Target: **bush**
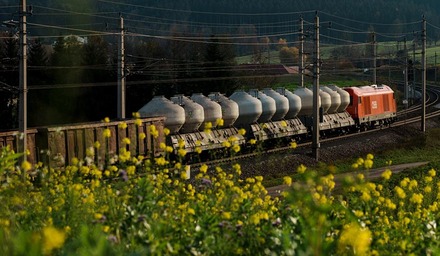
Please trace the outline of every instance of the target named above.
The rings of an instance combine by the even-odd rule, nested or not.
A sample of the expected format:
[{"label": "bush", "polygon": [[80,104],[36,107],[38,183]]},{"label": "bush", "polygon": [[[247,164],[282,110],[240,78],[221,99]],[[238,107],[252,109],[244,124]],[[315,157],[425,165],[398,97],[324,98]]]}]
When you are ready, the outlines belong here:
[{"label": "bush", "polygon": [[[155,255],[229,255],[233,254],[256,255],[382,255],[392,253],[405,255],[435,254],[439,252],[438,232],[436,225],[439,217],[437,200],[440,196],[439,180],[434,169],[424,170],[417,180],[410,177],[395,181],[390,171],[383,172],[381,182],[375,183],[368,180],[368,173],[374,161],[371,154],[352,166],[365,169],[360,175],[350,175],[342,182],[337,184],[332,173],[334,167],[323,176],[301,164],[294,179],[285,176],[284,181],[287,188],[281,199],[270,197],[262,184],[263,177],[240,179],[241,168],[237,163],[228,168],[202,166],[197,170],[192,170],[192,178],[188,179],[186,167],[179,162],[171,162],[168,156],[150,159],[142,157],[118,156],[102,167],[93,161],[93,150],[88,151],[89,156],[83,160],[75,159],[70,166],[51,168],[40,163],[25,169],[26,165],[17,165],[15,153],[4,148],[1,156],[0,221],[0,250],[3,255],[81,255],[85,254],[102,255],[150,254]],[[338,186],[338,192],[333,191]]]}]

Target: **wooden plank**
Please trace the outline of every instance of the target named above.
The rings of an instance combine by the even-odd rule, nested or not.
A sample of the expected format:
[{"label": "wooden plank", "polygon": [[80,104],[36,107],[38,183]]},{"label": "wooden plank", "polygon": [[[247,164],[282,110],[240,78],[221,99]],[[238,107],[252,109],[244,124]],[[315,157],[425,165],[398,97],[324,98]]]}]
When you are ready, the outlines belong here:
[{"label": "wooden plank", "polygon": [[27,156],[27,160],[32,163],[36,163],[37,161],[36,156],[37,148],[36,150],[35,139],[35,133],[28,133],[27,136],[27,146],[29,150],[30,154]]},{"label": "wooden plank", "polygon": [[75,131],[73,130],[68,130],[67,132],[66,130],[67,148],[66,150],[67,152],[65,161],[69,163],[70,162],[72,158],[77,156],[75,152],[76,143],[75,142]]},{"label": "wooden plank", "polygon": [[[66,160],[66,148],[65,133],[61,131],[54,131],[48,133],[48,148],[50,152],[50,157],[51,161],[56,159],[56,157],[62,157]],[[55,164],[60,164],[59,162]]]},{"label": "wooden plank", "polygon": [[132,123],[129,123],[127,129],[128,136],[127,136],[130,140],[129,151],[130,151],[132,156],[136,156],[139,154],[138,145],[138,141],[137,137],[138,131],[137,133],[138,127],[136,124]]},{"label": "wooden plank", "polygon": [[103,137],[103,132],[105,128],[100,127],[96,127],[95,130],[96,137],[94,139],[94,144],[97,140],[101,145],[99,149],[95,151],[96,153],[96,160],[97,160],[99,164],[104,164],[107,151],[108,151],[107,139]]},{"label": "wooden plank", "polygon": [[146,142],[145,144],[146,138],[141,139],[140,134],[142,133],[146,134],[145,131],[145,123],[142,123],[142,125],[138,127],[138,131],[136,135],[137,136],[138,150],[138,154],[141,155],[145,155],[146,153]]},{"label": "wooden plank", "polygon": [[79,129],[75,131],[76,142],[76,146],[75,151],[76,155],[79,159],[83,159],[85,156],[85,134],[84,129]]},{"label": "wooden plank", "polygon": [[111,132],[111,137],[109,139],[109,154],[112,155],[117,154],[119,151],[117,147],[117,137],[116,130],[117,126],[110,126],[109,128]]}]

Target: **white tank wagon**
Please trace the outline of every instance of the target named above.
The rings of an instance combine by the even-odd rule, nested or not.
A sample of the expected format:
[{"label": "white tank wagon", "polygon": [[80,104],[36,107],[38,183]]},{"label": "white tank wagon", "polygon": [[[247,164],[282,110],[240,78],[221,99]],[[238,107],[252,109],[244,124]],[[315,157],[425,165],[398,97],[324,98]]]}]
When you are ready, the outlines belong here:
[{"label": "white tank wagon", "polygon": [[204,120],[204,108],[199,104],[195,102],[187,97],[183,95],[177,95],[169,99],[173,102],[184,108],[185,112],[185,122],[179,132],[182,133],[187,133],[197,131],[202,124]]},{"label": "white tank wagon", "polygon": [[163,96],[155,96],[152,100],[145,105],[138,111],[141,117],[156,117],[163,116],[166,118],[164,123],[165,127],[169,129],[171,133],[177,133],[185,123],[185,110],[180,106],[174,103]]},{"label": "white tank wagon", "polygon": [[250,89],[249,94],[255,98],[256,98],[261,101],[262,109],[262,113],[258,119],[257,122],[259,123],[263,123],[271,121],[277,109],[275,100],[271,97],[268,96],[262,92],[257,90],[258,89]]},{"label": "white tank wagon", "polygon": [[214,92],[209,94],[208,97],[212,100],[216,102],[221,105],[223,123],[223,127],[231,127],[235,122],[239,116],[239,108],[237,103],[229,99],[229,98],[218,92]]},{"label": "white tank wagon", "polygon": [[258,119],[262,114],[263,110],[262,109],[262,105],[261,101],[253,97],[247,93],[243,91],[235,91],[229,98],[238,104],[239,110],[239,116],[234,124],[237,127],[241,127],[243,128],[248,126],[248,125],[256,123]]},{"label": "white tank wagon", "polygon": [[326,115],[324,115],[325,121],[329,124],[331,129],[337,129],[341,132],[347,132],[349,127],[353,126],[355,123],[354,119],[351,116],[346,110],[346,109],[350,102],[350,97],[349,93],[342,89],[334,85],[326,86],[321,87],[323,91],[327,92],[331,95],[332,99],[332,105]]},{"label": "white tank wagon", "polygon": [[[294,94],[300,97],[301,101],[301,109],[299,113],[298,112],[298,116],[312,116],[313,114],[313,91],[309,89],[304,87],[305,88],[297,88],[294,92]],[[321,101],[319,96],[318,101],[318,107],[321,107]]]},{"label": "white tank wagon", "polygon": [[276,104],[276,112],[272,118],[272,121],[278,121],[283,120],[284,116],[285,117],[289,110],[289,102],[287,98],[272,89],[268,88],[266,88],[262,90],[267,96],[271,97],[275,100]]},{"label": "white tank wagon", "polygon": [[331,99],[331,104],[327,112],[327,114],[331,114],[336,113],[338,109],[341,104],[341,96],[337,91],[333,90],[328,87],[322,85],[321,90],[329,94]]},{"label": "white tank wagon", "polygon": [[287,98],[289,103],[288,111],[285,116],[284,118],[287,119],[291,119],[297,117],[297,116],[300,111],[302,106],[301,103],[301,99],[299,96],[284,88],[277,88],[276,91],[277,92]]},{"label": "white tank wagon", "polygon": [[217,121],[221,119],[222,119],[222,110],[220,105],[209,98],[205,96],[201,93],[196,93],[192,94],[191,99],[202,106],[204,110],[204,121],[200,127],[199,130],[203,130],[205,129],[207,124],[211,122],[211,127],[215,127],[217,125]]},{"label": "white tank wagon", "polygon": [[328,89],[329,88],[335,91],[339,94],[341,99],[341,103],[337,110],[338,113],[344,112],[350,103],[350,96],[348,92],[335,85],[328,85]]}]

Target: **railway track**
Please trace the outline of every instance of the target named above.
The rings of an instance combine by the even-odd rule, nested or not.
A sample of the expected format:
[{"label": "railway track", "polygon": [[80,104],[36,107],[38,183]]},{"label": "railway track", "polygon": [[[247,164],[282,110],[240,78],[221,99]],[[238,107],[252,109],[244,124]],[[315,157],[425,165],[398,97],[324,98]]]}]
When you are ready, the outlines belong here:
[{"label": "railway track", "polygon": [[[349,138],[375,133],[388,129],[411,124],[421,122],[421,104],[417,104],[409,108],[399,111],[397,114],[398,121],[389,126],[385,126],[374,129],[341,135],[339,136],[319,139],[321,144],[325,144],[331,142],[335,142]],[[204,164],[211,166],[221,164],[226,164],[267,154],[280,153],[293,150],[290,145],[288,146],[284,146],[257,152],[246,153],[222,159],[213,160],[191,164],[191,166],[196,168]],[[440,86],[429,85],[427,86],[426,109],[426,119],[435,118],[440,116]],[[297,148],[305,152],[307,151],[306,148],[311,146],[312,142],[311,141],[297,142]]]}]

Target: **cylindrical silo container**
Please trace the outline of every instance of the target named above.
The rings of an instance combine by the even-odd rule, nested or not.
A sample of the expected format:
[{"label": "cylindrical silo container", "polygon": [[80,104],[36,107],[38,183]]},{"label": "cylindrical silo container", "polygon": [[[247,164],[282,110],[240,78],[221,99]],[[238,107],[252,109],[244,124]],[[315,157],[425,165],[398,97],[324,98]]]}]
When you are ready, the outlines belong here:
[{"label": "cylindrical silo container", "polygon": [[256,89],[253,89],[249,91],[250,95],[260,100],[262,104],[262,113],[257,122],[261,123],[268,122],[271,120],[274,115],[276,111],[276,103],[274,99],[261,92]]},{"label": "cylindrical silo container", "polygon": [[217,120],[222,118],[222,112],[221,107],[220,105],[209,98],[205,96],[201,93],[194,93],[191,97],[192,100],[201,105],[204,109],[204,121],[202,125],[201,125],[199,129],[202,130],[205,128],[206,123],[210,122],[212,125],[212,127],[215,127]]},{"label": "cylindrical silo container", "polygon": [[238,104],[222,94],[217,92],[213,93],[210,93],[208,97],[212,100],[220,104],[222,111],[222,118],[224,122],[223,125],[225,127],[229,127],[233,125],[238,117],[239,117],[239,109]]},{"label": "cylindrical silo container", "polygon": [[246,126],[255,123],[262,114],[262,105],[261,101],[253,97],[247,93],[243,91],[235,91],[229,98],[238,104],[239,108],[239,116],[236,121],[234,125],[240,127]]},{"label": "cylindrical silo container", "polygon": [[184,108],[185,112],[185,122],[180,131],[180,133],[187,133],[196,131],[201,125],[203,123],[204,119],[204,110],[202,106],[187,97],[183,95],[176,95],[175,97],[171,97],[171,101],[180,106]]},{"label": "cylindrical silo container", "polygon": [[279,121],[283,119],[289,110],[289,100],[285,97],[279,93],[270,88],[266,88],[262,90],[266,95],[274,99],[276,103],[276,111],[272,118],[272,121]]},{"label": "cylindrical silo container", "polygon": [[336,91],[340,94],[341,100],[341,104],[337,110],[338,113],[344,112],[346,108],[347,108],[350,103],[350,94],[346,91],[335,85],[329,85],[328,87]]},{"label": "cylindrical silo container", "polygon": [[[298,114],[298,116],[306,116],[304,115],[311,116],[313,113],[313,91],[309,89],[304,87],[305,88],[298,88],[295,90],[295,94],[299,96],[301,99],[301,110]],[[318,107],[321,107],[321,101],[319,96],[318,99]]]},{"label": "cylindrical silo container", "polygon": [[277,90],[276,91],[287,98],[289,102],[289,109],[287,113],[284,118],[287,119],[291,119],[296,117],[300,111],[302,106],[301,105],[301,99],[299,96],[284,88],[277,88]]},{"label": "cylindrical silo container", "polygon": [[138,111],[141,117],[148,117],[163,116],[166,118],[164,123],[165,127],[169,129],[171,133],[177,133],[185,122],[185,110],[180,106],[174,103],[163,96],[155,96],[150,102],[145,105]]},{"label": "cylindrical silo container", "polygon": [[336,91],[326,86],[322,86],[321,89],[323,91],[329,94],[331,98],[331,105],[328,111],[329,114],[337,113],[337,111],[339,107],[341,104],[341,98],[340,94]]},{"label": "cylindrical silo container", "polygon": [[321,90],[320,89],[319,93],[321,100],[321,106],[324,114],[326,114],[328,111],[331,105],[331,97],[328,93]]}]

